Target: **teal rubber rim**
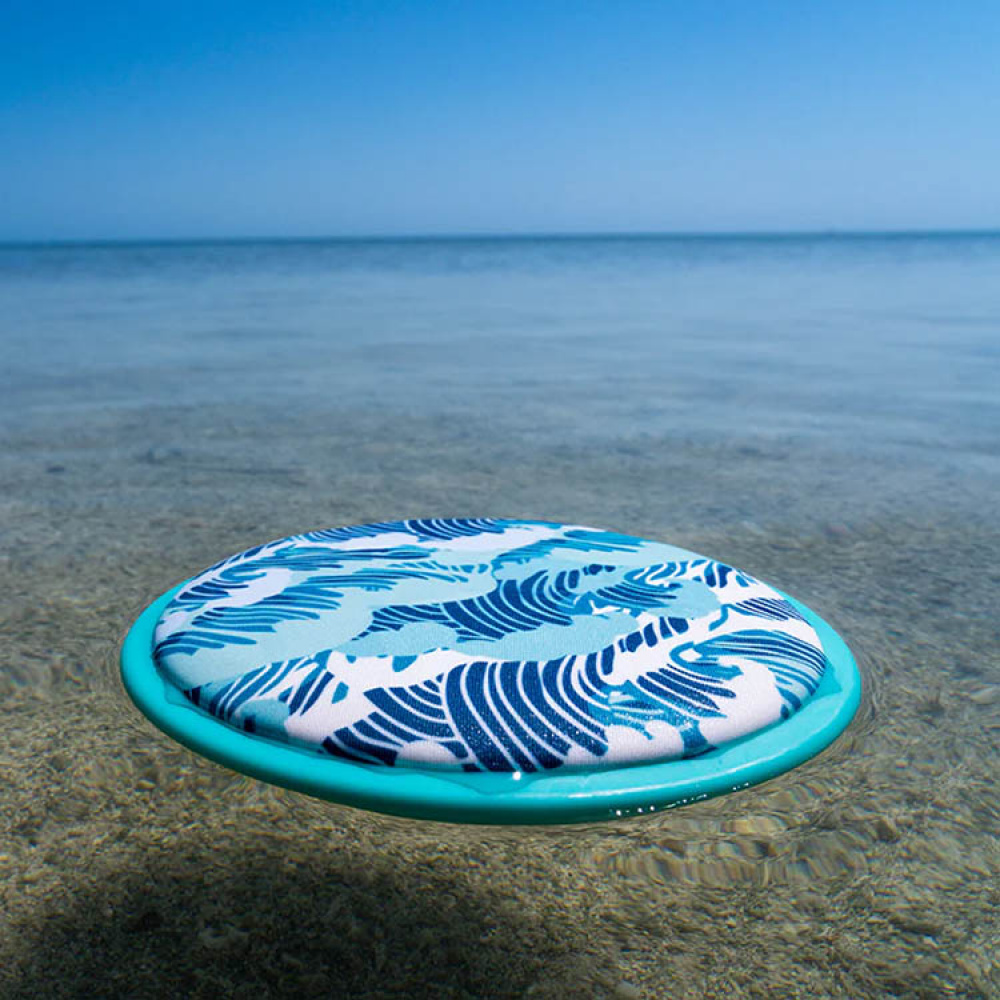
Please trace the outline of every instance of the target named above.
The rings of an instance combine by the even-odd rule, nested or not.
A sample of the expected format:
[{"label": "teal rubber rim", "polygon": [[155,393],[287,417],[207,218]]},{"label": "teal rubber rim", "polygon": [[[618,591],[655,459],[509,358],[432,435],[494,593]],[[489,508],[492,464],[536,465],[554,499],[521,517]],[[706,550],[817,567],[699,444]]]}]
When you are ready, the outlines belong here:
[{"label": "teal rubber rim", "polygon": [[121,670],[124,687],[139,709],[161,730],[196,753],[243,774],[331,802],[409,818],[478,824],[556,824],[605,820],[654,813],[759,784],[800,765],[830,745],[852,721],[861,699],[861,677],[850,650],[834,629],[809,608],[784,594],[818,634],[829,663],[814,694],[794,715],[757,732],[696,757],[588,771],[522,773],[464,773],[355,763],[304,748],[277,743],[229,726],[190,703],[161,677],[152,657],[154,629],[164,607],[185,584],[179,584],[148,606],[129,631],[121,649]]}]

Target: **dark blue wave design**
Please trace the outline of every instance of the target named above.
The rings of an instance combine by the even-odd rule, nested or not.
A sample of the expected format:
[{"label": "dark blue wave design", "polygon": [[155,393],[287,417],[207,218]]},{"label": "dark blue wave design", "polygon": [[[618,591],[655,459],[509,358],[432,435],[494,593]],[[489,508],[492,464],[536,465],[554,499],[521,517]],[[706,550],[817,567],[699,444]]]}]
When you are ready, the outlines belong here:
[{"label": "dark blue wave design", "polygon": [[639,730],[649,721],[662,720],[678,728],[686,757],[711,749],[699,728],[700,720],[723,717],[725,702],[735,697],[725,683],[741,673],[736,665],[720,663],[720,657],[740,656],[764,664],[773,672],[784,703],[781,716],[789,715],[816,687],[827,662],[822,651],[797,638],[753,630],[679,647],[669,662],[621,686],[607,681],[617,651],[634,650],[643,645],[655,646],[673,630],[662,622],[656,627],[639,630],[597,653],[542,662],[478,661],[454,667],[434,680],[410,687],[400,686],[365,693],[376,710],[351,725],[339,728],[323,742],[331,754],[371,763],[394,764],[401,749],[411,743],[430,740],[449,750],[465,771],[535,771],[560,767],[574,746],[601,758],[608,752],[607,725],[629,725]]},{"label": "dark blue wave design", "polygon": [[518,565],[544,558],[551,554],[571,550],[584,552],[598,556],[603,553],[637,552],[647,544],[638,539],[614,533],[585,529],[575,529],[565,532],[562,537],[542,539],[502,553],[495,557],[493,564],[496,568],[513,564]]},{"label": "dark blue wave design", "polygon": [[[676,592],[681,586],[680,582],[663,582],[668,578],[668,574],[661,572],[665,567],[663,563],[627,572],[622,582],[605,587],[600,587],[584,595],[574,604],[574,610],[590,612],[603,605],[612,605],[629,609],[634,612],[646,611],[663,607],[677,598]],[[588,569],[611,569],[611,567],[588,567]]]},{"label": "dark blue wave design", "polygon": [[296,537],[311,542],[335,542],[348,541],[360,538],[373,537],[383,534],[401,532],[405,530],[403,520],[392,522],[375,522],[366,524],[327,529],[323,529],[306,532]]},{"label": "dark blue wave design", "polygon": [[407,530],[414,534],[422,541],[430,541],[437,540],[444,541],[464,537],[470,537],[481,534],[502,534],[506,528],[517,523],[508,521],[489,518],[460,518],[458,519],[411,519],[403,522]]},{"label": "dark blue wave design", "polygon": [[274,543],[264,543],[232,556],[227,557],[212,565],[202,572],[202,576],[212,574],[230,564],[242,563],[249,560]]},{"label": "dark blue wave design", "polygon": [[[346,684],[337,680],[335,674],[327,667],[331,651],[325,650],[313,656],[296,658],[265,665],[226,681],[191,688],[183,692],[193,704],[230,723],[237,721],[246,731],[257,731],[257,726],[254,705],[264,699],[272,699],[285,707],[285,718],[309,711],[325,693],[331,703],[341,700],[347,693]],[[294,684],[285,683],[290,674],[308,667],[308,673]],[[271,726],[267,734],[276,735]]]},{"label": "dark blue wave design", "polygon": [[[749,630],[716,637],[694,646],[688,644],[676,647],[672,653],[673,663],[704,670],[712,664],[719,666],[718,657],[725,656],[746,658],[767,666],[776,679],[777,687],[783,701],[782,718],[786,717],[799,709],[806,699],[814,693],[829,662],[821,649],[795,636],[762,630]],[[699,658],[694,665],[683,658],[685,653],[692,648]]]},{"label": "dark blue wave design", "polygon": [[[494,567],[500,567],[506,564],[521,564],[569,549],[596,553],[638,552],[648,544],[640,540],[608,532],[590,532],[582,529],[568,532],[565,538],[545,539],[504,553],[495,558]],[[743,588],[752,586],[756,581],[747,574],[724,563],[703,557],[660,563],[648,568],[660,579],[673,577],[702,582],[714,589],[725,587],[731,582]]]},{"label": "dark blue wave design", "polygon": [[413,687],[394,687],[365,693],[378,710],[349,726],[339,728],[324,741],[323,747],[334,755],[371,763],[394,764],[400,750],[409,743],[431,739],[450,752],[465,771],[529,771],[559,767],[573,746],[582,746],[599,757],[608,751],[603,727],[564,697],[565,675],[572,668],[573,658],[545,663],[478,661],[453,668],[435,679]]},{"label": "dark blue wave design", "polygon": [[276,626],[284,622],[318,620],[320,612],[338,609],[343,595],[343,586],[339,576],[330,580],[320,577],[287,588],[280,593],[263,598],[251,605],[210,608],[196,615],[184,629],[174,632],[154,645],[154,658],[160,661],[172,654],[193,654],[201,649],[221,649],[228,645],[255,645],[254,635],[273,633]]},{"label": "dark blue wave design", "polygon": [[410,519],[392,522],[383,522],[308,532],[299,537],[315,542],[326,541],[345,541],[363,537],[375,537],[383,533],[404,532],[414,535],[419,541],[447,540],[487,533],[498,534],[517,522],[488,518],[435,518],[429,519]]},{"label": "dark blue wave design", "polygon": [[415,622],[430,622],[451,628],[459,641],[496,640],[516,632],[530,631],[546,624],[571,626],[576,615],[589,614],[596,607],[612,605],[638,612],[664,606],[675,599],[679,583],[657,583],[657,565],[625,573],[624,580],[605,587],[595,586],[603,575],[617,572],[617,567],[595,564],[576,569],[556,571],[541,570],[523,580],[504,580],[490,592],[479,597],[419,605],[391,605],[374,611],[370,625],[358,638],[381,632],[400,630]]},{"label": "dark blue wave design", "polygon": [[[464,580],[464,575],[453,568],[444,569],[395,567],[377,569],[360,569],[349,573],[320,576],[287,587],[279,593],[262,598],[251,605],[212,607],[194,616],[186,627],[173,633],[154,646],[154,657],[158,659],[177,653],[192,654],[201,649],[218,649],[228,645],[252,645],[255,641],[251,636],[275,632],[276,626],[284,622],[318,620],[321,612],[340,608],[346,588],[372,591],[389,590],[398,582],[409,579],[456,581]],[[253,572],[252,567],[236,567],[224,593],[231,593],[262,574]],[[193,596],[176,601],[182,607],[187,600],[199,605],[207,598]]]},{"label": "dark blue wave design", "polygon": [[752,577],[724,563],[705,558],[699,558],[677,564],[687,579],[704,582],[711,588],[722,588],[732,582],[741,587],[749,587],[755,582]]},{"label": "dark blue wave design", "polygon": [[[594,563],[536,572],[522,580],[500,580],[486,596],[422,605],[388,605],[374,611],[370,626],[356,637],[400,630],[417,621],[448,626],[458,641],[488,641],[550,625],[572,627],[576,618],[611,608],[657,616],[598,652],[544,661],[519,662],[478,659],[454,667],[431,680],[363,691],[369,709],[329,734],[323,744],[326,752],[358,761],[392,766],[405,746],[421,741],[438,745],[458,766],[470,771],[532,771],[562,767],[576,750],[602,757],[609,753],[608,727],[628,726],[643,734],[652,721],[666,722],[679,732],[685,757],[710,749],[700,727],[705,720],[723,718],[734,695],[729,685],[746,659],[765,666],[775,679],[785,717],[794,711],[815,691],[827,662],[820,648],[793,636],[752,628],[678,646],[675,641],[693,628],[687,619],[665,613],[686,580],[700,581],[713,589],[752,586],[755,580],[725,564],[700,557],[625,571],[614,564],[616,553],[641,551],[645,543],[624,535],[569,528],[561,538],[541,540],[495,557],[489,565],[452,565],[435,561],[436,551],[414,545],[379,547],[378,535],[404,531],[416,541],[445,541],[545,522],[513,522],[488,519],[422,519],[314,532],[258,547],[220,563],[182,591],[169,606],[192,615],[190,625],[155,646],[156,658],[237,644],[249,646],[284,622],[316,620],[342,606],[348,589],[382,593],[408,578],[455,582],[568,549],[591,553]],[[186,694],[193,703],[234,725],[283,739],[288,719],[347,696],[328,651],[262,666],[237,677],[189,689]],[[709,629],[732,628],[739,614],[770,623],[803,619],[791,604],[777,596],[753,598],[725,605]],[[246,606],[203,607],[242,594],[270,569],[300,572],[308,578]],[[672,650],[647,658],[655,666],[623,684],[609,683],[616,657],[667,641]],[[330,542],[372,538],[371,548],[338,550]],[[415,657],[401,656],[393,659],[393,669],[404,672]]]},{"label": "dark blue wave design", "polygon": [[[431,551],[414,547],[403,547],[341,551],[315,546],[304,546],[292,543],[266,552],[266,546],[251,550],[236,559],[218,564],[219,568],[205,572],[193,583],[174,596],[164,613],[181,608],[189,611],[207,602],[224,598],[247,589],[250,583],[264,575],[269,569],[284,569],[294,572],[314,572],[348,567],[356,563],[386,562],[424,563],[434,578],[444,579]],[[449,567],[450,579],[461,579],[460,573],[467,567]],[[368,570],[355,571],[358,576]]]},{"label": "dark blue wave design", "polygon": [[[719,662],[722,657],[744,657],[766,665],[775,676],[786,716],[814,691],[828,662],[821,650],[795,637],[752,630],[674,648],[670,661],[620,686],[607,682],[617,653],[655,646],[675,632],[668,618],[621,638],[600,652],[542,662],[478,661],[459,665],[421,684],[376,688],[364,693],[373,711],[328,735],[322,746],[328,753],[358,761],[393,766],[402,747],[421,740],[437,743],[467,771],[535,771],[561,767],[573,748],[581,748],[599,758],[608,752],[607,727],[627,725],[639,730],[652,720],[662,720],[679,729],[685,757],[710,749],[698,726],[701,720],[721,717],[732,692],[725,684],[741,673],[736,664]],[[262,700],[284,704],[288,717],[309,711],[321,698],[336,703],[347,691],[329,664],[330,649],[314,655],[266,665],[233,679],[187,690],[187,698],[210,713],[253,732],[259,728],[256,704]]]},{"label": "dark blue wave design", "polygon": [[732,610],[774,621],[785,621],[792,620],[805,621],[805,619],[793,605],[784,599],[760,597],[730,605]]}]

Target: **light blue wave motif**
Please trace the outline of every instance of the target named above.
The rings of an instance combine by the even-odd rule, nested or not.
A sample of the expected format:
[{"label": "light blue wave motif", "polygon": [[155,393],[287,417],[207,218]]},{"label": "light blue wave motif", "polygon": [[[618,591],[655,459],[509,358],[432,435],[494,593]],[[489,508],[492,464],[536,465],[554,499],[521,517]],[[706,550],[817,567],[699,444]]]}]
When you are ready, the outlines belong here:
[{"label": "light blue wave motif", "polygon": [[309,532],[253,548],[213,566],[186,585],[167,606],[156,628],[154,657],[163,675],[195,705],[236,728],[366,764],[523,772],[557,768],[592,768],[694,755],[776,722],[797,710],[813,694],[828,663],[818,637],[794,607],[777,592],[741,571],[672,546],[581,526],[491,519],[420,519]]}]

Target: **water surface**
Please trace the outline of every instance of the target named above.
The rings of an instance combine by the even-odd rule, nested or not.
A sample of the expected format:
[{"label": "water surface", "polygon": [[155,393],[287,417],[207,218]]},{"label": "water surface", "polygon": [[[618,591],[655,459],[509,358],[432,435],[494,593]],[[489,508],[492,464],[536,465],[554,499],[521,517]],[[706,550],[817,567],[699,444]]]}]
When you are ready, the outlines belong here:
[{"label": "water surface", "polygon": [[[0,568],[0,688],[6,707],[0,798],[0,991],[5,996],[566,996],[990,997],[999,995],[1000,675],[997,625],[1000,457],[1000,236],[911,236],[615,238],[0,247]],[[137,716],[118,685],[113,662],[120,636],[143,604],[177,581],[250,544],[315,527],[414,516],[477,514],[585,523],[664,540],[734,563],[808,603],[843,633],[865,670],[867,699],[856,725],[821,758],[770,784],[652,819],[582,828],[508,831],[406,823],[324,805],[235,777],[173,745]]]}]

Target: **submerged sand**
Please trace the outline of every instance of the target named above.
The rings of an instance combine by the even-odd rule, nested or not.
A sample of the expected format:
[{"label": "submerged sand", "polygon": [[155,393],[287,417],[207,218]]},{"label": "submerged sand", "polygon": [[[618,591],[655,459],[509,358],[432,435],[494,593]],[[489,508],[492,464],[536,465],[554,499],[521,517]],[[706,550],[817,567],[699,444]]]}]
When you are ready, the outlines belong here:
[{"label": "submerged sand", "polygon": [[[554,445],[508,419],[501,427],[476,411],[439,415],[329,410],[301,420],[263,407],[236,420],[226,408],[115,409],[23,423],[7,440],[0,479],[0,687],[6,712],[0,759],[0,997],[125,997],[592,998],[713,997],[1000,997],[1000,663],[998,659],[997,454],[925,452],[914,442],[860,455],[789,435],[690,438],[647,435]],[[577,521],[671,542],[738,565],[810,604],[846,637],[866,674],[866,702],[849,732],[819,759],[765,786],[649,819],[572,828],[506,830],[415,823],[335,807],[246,780],[177,747],[141,717],[119,687],[115,662],[120,637],[145,603],[181,579],[250,544],[315,527],[422,515],[487,515]]]}]

